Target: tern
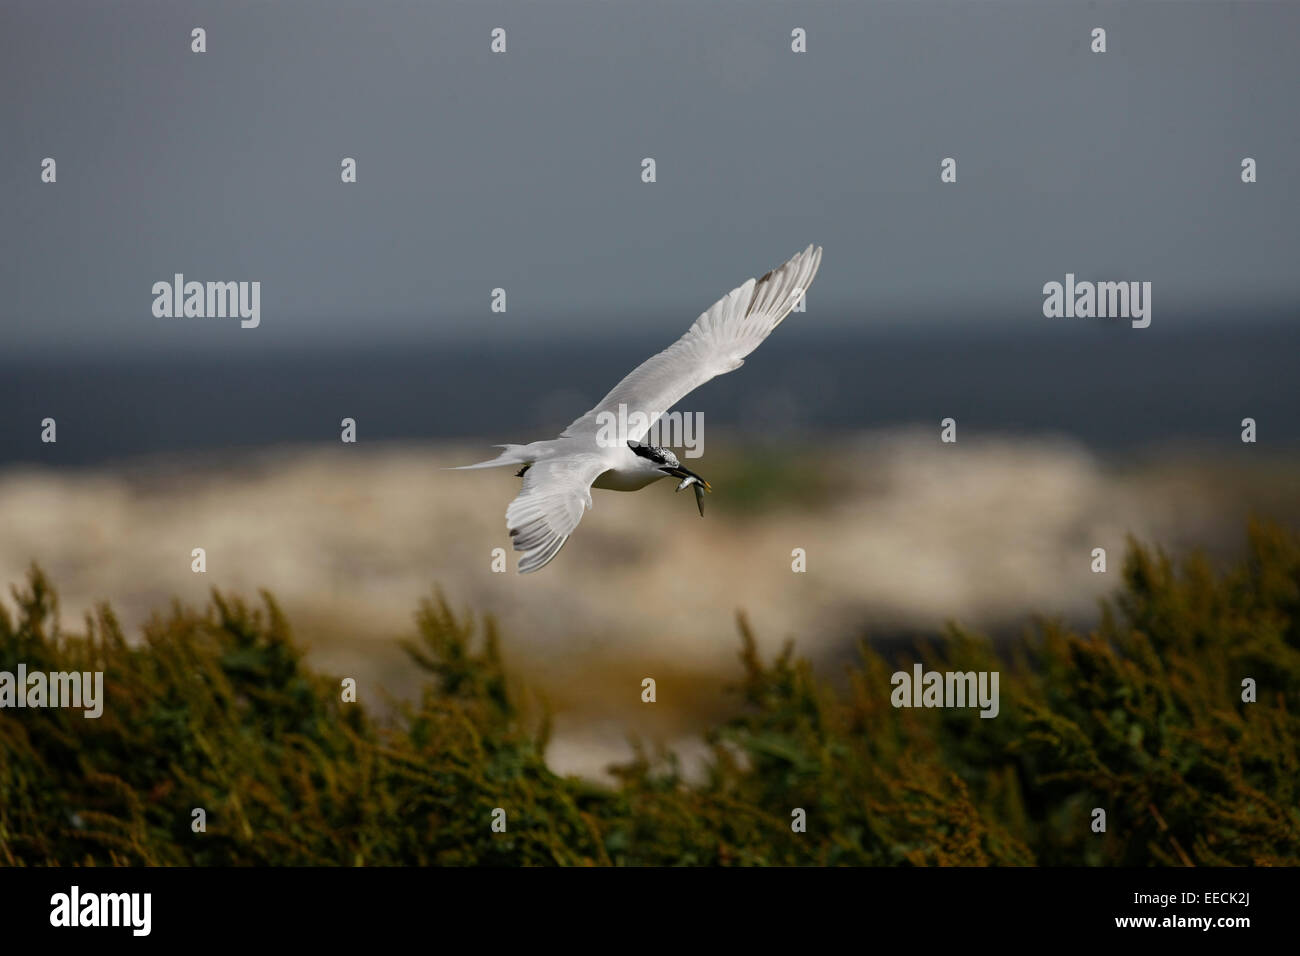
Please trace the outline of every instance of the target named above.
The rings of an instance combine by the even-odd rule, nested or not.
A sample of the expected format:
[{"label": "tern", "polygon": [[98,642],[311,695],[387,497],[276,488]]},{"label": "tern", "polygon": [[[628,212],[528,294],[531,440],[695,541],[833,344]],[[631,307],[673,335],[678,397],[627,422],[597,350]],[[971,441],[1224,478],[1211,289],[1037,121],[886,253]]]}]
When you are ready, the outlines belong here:
[{"label": "tern", "polygon": [[[522,465],[516,476],[524,479],[520,492],[507,508],[506,523],[515,551],[523,553],[518,562],[518,573],[536,572],[554,559],[577,527],[585,511],[592,507],[591,488],[633,492],[665,477],[681,479],[678,492],[693,484],[701,516],[703,512],[703,491],[712,491],[708,482],[683,466],[671,451],[642,441],[655,421],[691,391],[715,377],[737,369],[797,305],[819,269],[822,249],[811,245],[783,265],[730,291],[698,317],[686,333],[668,348],[651,357],[622,379],[597,405],[567,427],[556,439],[523,444],[497,445],[505,450],[494,460],[463,466],[459,470]],[[612,441],[604,424],[615,417],[629,425]]]}]

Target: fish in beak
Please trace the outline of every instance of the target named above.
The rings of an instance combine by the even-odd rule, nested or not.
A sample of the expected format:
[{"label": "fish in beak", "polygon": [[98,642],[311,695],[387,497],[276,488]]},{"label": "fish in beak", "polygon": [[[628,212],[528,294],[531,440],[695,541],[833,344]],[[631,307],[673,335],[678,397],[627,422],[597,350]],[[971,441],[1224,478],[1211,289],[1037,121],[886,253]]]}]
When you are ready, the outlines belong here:
[{"label": "fish in beak", "polygon": [[689,486],[693,486],[699,512],[702,518],[704,514],[703,498],[706,491],[711,492],[711,486],[705,479],[680,465],[665,469],[668,474],[681,480],[675,490],[679,492]]}]

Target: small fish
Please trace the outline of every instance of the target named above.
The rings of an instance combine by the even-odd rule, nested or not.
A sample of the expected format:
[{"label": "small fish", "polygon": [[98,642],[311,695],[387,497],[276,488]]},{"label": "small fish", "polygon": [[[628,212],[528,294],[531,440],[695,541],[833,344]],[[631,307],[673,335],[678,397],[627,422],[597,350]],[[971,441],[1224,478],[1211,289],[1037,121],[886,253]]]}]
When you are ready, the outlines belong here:
[{"label": "small fish", "polygon": [[701,516],[704,514],[703,501],[704,492],[710,490],[708,483],[698,476],[693,474],[689,474],[684,477],[674,491],[679,492],[690,486],[693,486],[698,508]]}]

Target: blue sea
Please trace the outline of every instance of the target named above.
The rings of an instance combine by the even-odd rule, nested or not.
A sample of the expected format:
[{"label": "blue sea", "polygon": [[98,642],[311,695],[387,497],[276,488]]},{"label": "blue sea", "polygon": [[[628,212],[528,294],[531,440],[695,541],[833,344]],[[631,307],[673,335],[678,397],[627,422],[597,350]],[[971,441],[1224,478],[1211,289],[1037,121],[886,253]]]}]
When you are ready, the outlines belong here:
[{"label": "blue sea", "polygon": [[[783,328],[736,372],[707,383],[678,407],[703,414],[707,425],[758,439],[919,424],[937,429],[942,418],[955,417],[961,437],[987,432],[1048,433],[1070,436],[1103,453],[1185,441],[1237,442],[1243,417],[1257,420],[1260,446],[1290,452],[1300,450],[1300,403],[1296,402],[1300,328],[1295,324],[1190,324],[1182,328],[1172,319],[1145,330],[1068,320],[1025,327],[892,328],[872,333],[797,335]],[[196,355],[0,358],[0,466],[28,461],[81,466],[142,454],[237,449],[287,443],[338,442],[341,418],[355,418],[360,441],[458,439],[494,443],[551,437],[597,401],[624,373],[669,342],[642,337],[592,340],[572,337],[510,346],[455,343],[385,345]],[[48,416],[57,420],[57,445],[40,443],[40,422]]]}]

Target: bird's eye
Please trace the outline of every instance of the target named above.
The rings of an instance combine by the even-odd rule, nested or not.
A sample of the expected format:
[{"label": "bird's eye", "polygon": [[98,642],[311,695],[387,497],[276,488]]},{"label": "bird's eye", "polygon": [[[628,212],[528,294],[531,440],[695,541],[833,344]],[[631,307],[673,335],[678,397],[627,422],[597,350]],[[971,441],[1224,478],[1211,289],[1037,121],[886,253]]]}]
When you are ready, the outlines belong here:
[{"label": "bird's eye", "polygon": [[663,465],[664,462],[662,457],[653,446],[635,444],[631,441],[627,441],[628,447],[638,456]]},{"label": "bird's eye", "polygon": [[664,456],[669,454],[663,449],[656,446],[644,445],[638,445],[628,440],[627,445],[633,453],[657,464],[664,465],[669,464],[668,458]]}]

